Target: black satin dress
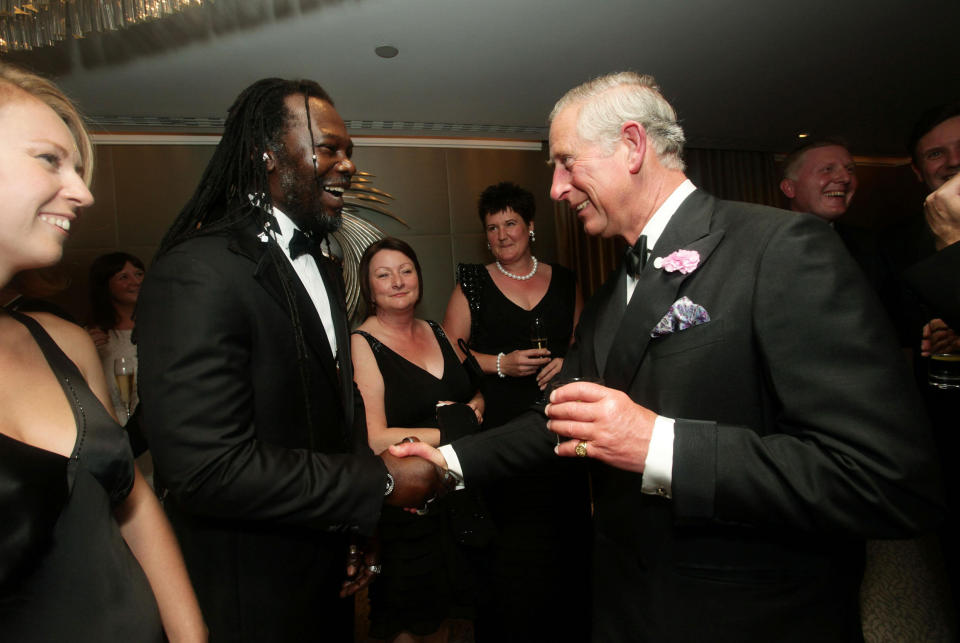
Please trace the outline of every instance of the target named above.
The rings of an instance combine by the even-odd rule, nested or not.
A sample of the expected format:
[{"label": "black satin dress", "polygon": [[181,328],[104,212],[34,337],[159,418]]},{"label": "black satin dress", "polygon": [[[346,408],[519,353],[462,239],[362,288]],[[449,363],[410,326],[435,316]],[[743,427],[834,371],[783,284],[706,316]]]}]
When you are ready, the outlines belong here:
[{"label": "black satin dress", "polygon": [[[382,573],[369,587],[371,631],[373,637],[388,639],[403,631],[424,635],[433,633],[446,618],[472,619],[475,599],[474,565],[471,561],[473,546],[464,542],[464,535],[458,531],[458,515],[468,490],[455,492],[430,504],[427,515],[418,516],[390,506],[384,506],[379,527]],[[384,404],[387,426],[437,428],[436,405],[438,401],[468,402],[475,392],[467,373],[439,325],[428,320],[440,347],[444,360],[443,376],[438,378],[398,354],[366,332],[356,330],[370,345],[384,382]]]},{"label": "black satin dress", "polygon": [[77,424],[77,440],[69,458],[15,440],[0,433],[0,630],[0,640],[20,643],[59,641],[82,642],[156,642],[165,641],[156,602],[144,572],[121,536],[112,508],[128,496],[134,481],[133,459],[126,433],[106,412],[77,369],[34,319],[14,313],[29,329],[61,385],[72,408]]},{"label": "black satin dress", "polygon": [[[483,487],[482,498],[496,528],[497,538],[489,549],[482,574],[475,629],[477,643],[557,641],[589,641],[589,619],[569,617],[573,614],[590,614],[590,566],[592,536],[588,474],[585,462],[559,457],[547,465]],[[516,305],[498,289],[486,268],[479,264],[460,264],[457,278],[468,302],[471,315],[470,348],[486,355],[531,348],[530,329],[534,317],[539,317],[547,334],[548,346],[553,356],[565,356],[572,332],[576,292],[575,278],[570,270],[552,263],[552,279],[544,296],[531,311]],[[484,383],[485,408],[483,430],[494,428],[529,410],[541,395],[535,376],[502,378],[487,374]]]}]

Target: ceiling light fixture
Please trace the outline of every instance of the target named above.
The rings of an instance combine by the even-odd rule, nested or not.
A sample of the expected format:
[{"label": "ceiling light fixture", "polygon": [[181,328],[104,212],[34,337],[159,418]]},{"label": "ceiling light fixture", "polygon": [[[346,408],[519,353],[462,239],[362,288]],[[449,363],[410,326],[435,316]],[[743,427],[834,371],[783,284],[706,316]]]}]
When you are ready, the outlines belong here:
[{"label": "ceiling light fixture", "polygon": [[809,135],[809,133],[805,132],[801,132],[797,134],[797,137],[801,139],[807,138]]},{"label": "ceiling light fixture", "polygon": [[392,58],[398,55],[399,51],[395,46],[387,45],[383,45],[375,48],[375,54],[380,57],[387,59]]},{"label": "ceiling light fixture", "polygon": [[112,31],[177,13],[188,7],[202,5],[205,0],[0,0],[0,53],[50,46],[69,37],[80,38],[92,32]]}]

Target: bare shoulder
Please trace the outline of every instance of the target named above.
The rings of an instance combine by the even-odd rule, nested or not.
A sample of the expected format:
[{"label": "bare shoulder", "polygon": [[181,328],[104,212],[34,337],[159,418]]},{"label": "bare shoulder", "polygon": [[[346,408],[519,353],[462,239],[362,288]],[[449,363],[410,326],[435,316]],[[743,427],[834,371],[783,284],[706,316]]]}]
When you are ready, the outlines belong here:
[{"label": "bare shoulder", "polygon": [[36,320],[64,353],[76,364],[85,375],[93,368],[100,369],[100,364],[96,349],[88,333],[81,327],[50,313],[40,312],[24,313]]}]

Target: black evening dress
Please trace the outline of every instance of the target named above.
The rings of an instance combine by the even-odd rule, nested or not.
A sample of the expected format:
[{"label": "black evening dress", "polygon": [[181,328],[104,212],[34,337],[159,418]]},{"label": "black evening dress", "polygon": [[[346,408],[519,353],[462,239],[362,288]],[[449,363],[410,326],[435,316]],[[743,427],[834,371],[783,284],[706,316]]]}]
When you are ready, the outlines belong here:
[{"label": "black evening dress", "polygon": [[[378,638],[390,638],[402,631],[423,635],[433,633],[446,618],[472,619],[475,587],[472,557],[476,548],[458,515],[467,508],[478,509],[475,504],[464,502],[473,493],[465,490],[455,492],[430,504],[428,512],[420,517],[390,506],[383,507],[379,529],[382,573],[369,587],[371,636]],[[439,325],[428,320],[440,347],[444,362],[443,375],[439,379],[401,356],[366,332],[356,330],[370,345],[384,382],[384,403],[387,426],[437,428],[436,405],[438,401],[468,402],[475,392],[467,373]]]},{"label": "black evening dress", "polygon": [[[567,618],[564,614],[589,613],[592,540],[588,471],[585,462],[559,457],[548,465],[485,487],[482,496],[498,533],[480,577],[480,595],[474,629],[478,643],[511,641],[589,641],[589,619]],[[471,315],[470,349],[494,355],[532,347],[530,330],[534,318],[538,316],[547,333],[548,346],[553,356],[565,356],[572,333],[576,291],[574,273],[553,263],[551,280],[547,292],[532,310],[527,310],[510,301],[496,286],[487,269],[478,263],[458,265],[458,281],[468,302]],[[542,396],[534,376],[500,378],[496,373],[485,375],[483,391],[485,399],[484,430],[500,425],[528,410]]]},{"label": "black evening dress", "polygon": [[133,459],[126,433],[106,412],[73,364],[34,319],[13,313],[31,332],[60,383],[73,411],[77,426],[77,439],[69,459],[0,434],[0,635],[0,641],[32,642],[67,641],[75,642],[158,642],[164,639],[157,605],[145,574],[120,534],[111,509],[128,496],[134,481]]}]

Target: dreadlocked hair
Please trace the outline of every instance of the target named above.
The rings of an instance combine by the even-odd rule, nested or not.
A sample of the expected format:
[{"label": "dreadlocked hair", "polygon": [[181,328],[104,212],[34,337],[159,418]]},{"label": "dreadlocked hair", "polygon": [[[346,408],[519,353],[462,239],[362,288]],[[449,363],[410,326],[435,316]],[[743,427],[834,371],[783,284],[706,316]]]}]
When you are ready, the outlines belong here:
[{"label": "dreadlocked hair", "polygon": [[[268,78],[257,81],[242,92],[229,109],[221,140],[204,172],[197,189],[164,236],[157,257],[186,239],[228,228],[247,216],[264,216],[272,211],[272,201],[263,154],[267,151],[278,152],[283,148],[281,139],[287,128],[291,115],[284,101],[288,95],[302,94],[305,101],[314,96],[333,105],[333,101],[323,88],[314,81]],[[251,195],[256,199],[260,208],[249,209]]]}]

